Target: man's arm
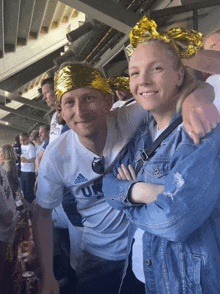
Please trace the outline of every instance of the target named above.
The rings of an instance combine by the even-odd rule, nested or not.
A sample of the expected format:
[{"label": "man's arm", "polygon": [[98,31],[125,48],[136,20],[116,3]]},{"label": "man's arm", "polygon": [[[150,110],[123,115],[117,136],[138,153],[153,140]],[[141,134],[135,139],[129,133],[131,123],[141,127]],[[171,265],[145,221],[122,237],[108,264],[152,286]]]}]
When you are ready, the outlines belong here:
[{"label": "man's arm", "polygon": [[52,219],[51,215],[52,209],[47,209],[41,208],[36,202],[34,206],[33,223],[33,233],[36,246],[36,249],[41,266],[42,270],[42,279],[40,285],[40,294],[59,294],[59,287],[53,273],[53,242]]},{"label": "man's arm", "polygon": [[220,74],[220,52],[218,51],[212,50],[208,50],[200,49],[192,58],[188,59],[184,58],[182,61],[184,65],[192,68],[196,70],[212,74]]},{"label": "man's arm", "polygon": [[38,172],[40,164],[40,163],[44,154],[44,153],[45,152],[43,148],[39,153],[36,161],[36,166]]}]

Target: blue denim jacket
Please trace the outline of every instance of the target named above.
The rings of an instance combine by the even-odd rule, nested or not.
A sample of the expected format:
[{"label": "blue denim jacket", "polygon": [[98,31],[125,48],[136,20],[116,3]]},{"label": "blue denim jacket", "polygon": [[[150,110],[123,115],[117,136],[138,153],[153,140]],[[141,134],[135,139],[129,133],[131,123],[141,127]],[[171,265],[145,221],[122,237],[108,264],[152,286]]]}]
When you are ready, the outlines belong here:
[{"label": "blue denim jacket", "polygon": [[143,150],[151,145],[152,141],[148,124],[144,124],[134,139],[121,154],[118,162],[114,168],[112,173],[105,176],[103,182],[103,192],[108,202],[113,206],[124,211],[131,222],[128,245],[128,255],[130,251],[133,237],[137,226],[145,231],[143,238],[143,260],[145,279],[145,286],[147,294],[184,294],[201,293],[220,294],[220,288],[220,166],[220,124],[197,145],[194,144],[182,125],[176,128],[162,143],[152,158],[144,162],[143,166],[137,176],[137,181],[165,185],[164,193],[159,194],[156,201],[147,205],[131,204],[128,199],[129,190],[134,181],[118,181],[116,177],[118,165],[124,162],[127,166],[130,162],[135,168]]}]

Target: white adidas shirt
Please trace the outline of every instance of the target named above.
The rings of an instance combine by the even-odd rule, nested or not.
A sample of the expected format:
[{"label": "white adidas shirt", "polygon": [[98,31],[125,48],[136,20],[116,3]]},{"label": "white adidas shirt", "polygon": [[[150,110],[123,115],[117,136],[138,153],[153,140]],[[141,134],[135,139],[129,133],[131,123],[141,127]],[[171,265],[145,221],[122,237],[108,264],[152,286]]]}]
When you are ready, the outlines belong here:
[{"label": "white adidas shirt", "polygon": [[[127,237],[127,230],[129,222],[123,212],[111,207],[105,200],[102,190],[102,177],[94,172],[91,167],[93,159],[97,156],[86,148],[80,143],[76,134],[71,129],[57,138],[52,144],[48,146],[44,155],[44,160],[40,167],[38,183],[38,189],[36,197],[38,204],[42,207],[51,209],[57,207],[62,202],[63,192],[63,187],[65,186],[70,188],[77,201],[77,209],[83,218],[84,230],[82,241],[82,249],[102,258],[110,260],[116,260],[125,259],[126,255]],[[106,143],[103,154],[105,161],[105,172],[110,171],[115,160],[120,151],[130,139],[140,124],[146,116],[146,112],[139,106],[135,103],[116,109],[107,117],[108,133]]]}]

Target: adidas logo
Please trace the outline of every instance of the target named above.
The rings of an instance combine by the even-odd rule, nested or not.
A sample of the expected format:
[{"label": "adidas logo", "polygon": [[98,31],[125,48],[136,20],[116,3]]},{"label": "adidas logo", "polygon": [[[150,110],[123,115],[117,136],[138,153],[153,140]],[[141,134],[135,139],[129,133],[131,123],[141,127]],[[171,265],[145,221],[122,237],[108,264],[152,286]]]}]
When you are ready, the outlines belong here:
[{"label": "adidas logo", "polygon": [[84,177],[80,172],[76,179],[74,183],[75,184],[79,184],[85,182],[89,181],[88,180],[88,179]]}]

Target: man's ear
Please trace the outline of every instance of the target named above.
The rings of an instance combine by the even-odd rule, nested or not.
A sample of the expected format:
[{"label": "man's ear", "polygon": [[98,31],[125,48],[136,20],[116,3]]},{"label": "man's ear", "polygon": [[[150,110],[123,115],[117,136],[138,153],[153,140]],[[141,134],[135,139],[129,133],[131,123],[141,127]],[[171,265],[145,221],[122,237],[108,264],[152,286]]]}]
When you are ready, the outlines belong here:
[{"label": "man's ear", "polygon": [[182,66],[178,69],[177,73],[178,77],[177,75],[178,78],[177,81],[177,86],[180,87],[182,85],[184,77],[184,68]]},{"label": "man's ear", "polygon": [[114,101],[114,99],[113,95],[109,94],[108,94],[104,96],[105,100],[105,111],[108,113],[111,109],[113,105]]}]

